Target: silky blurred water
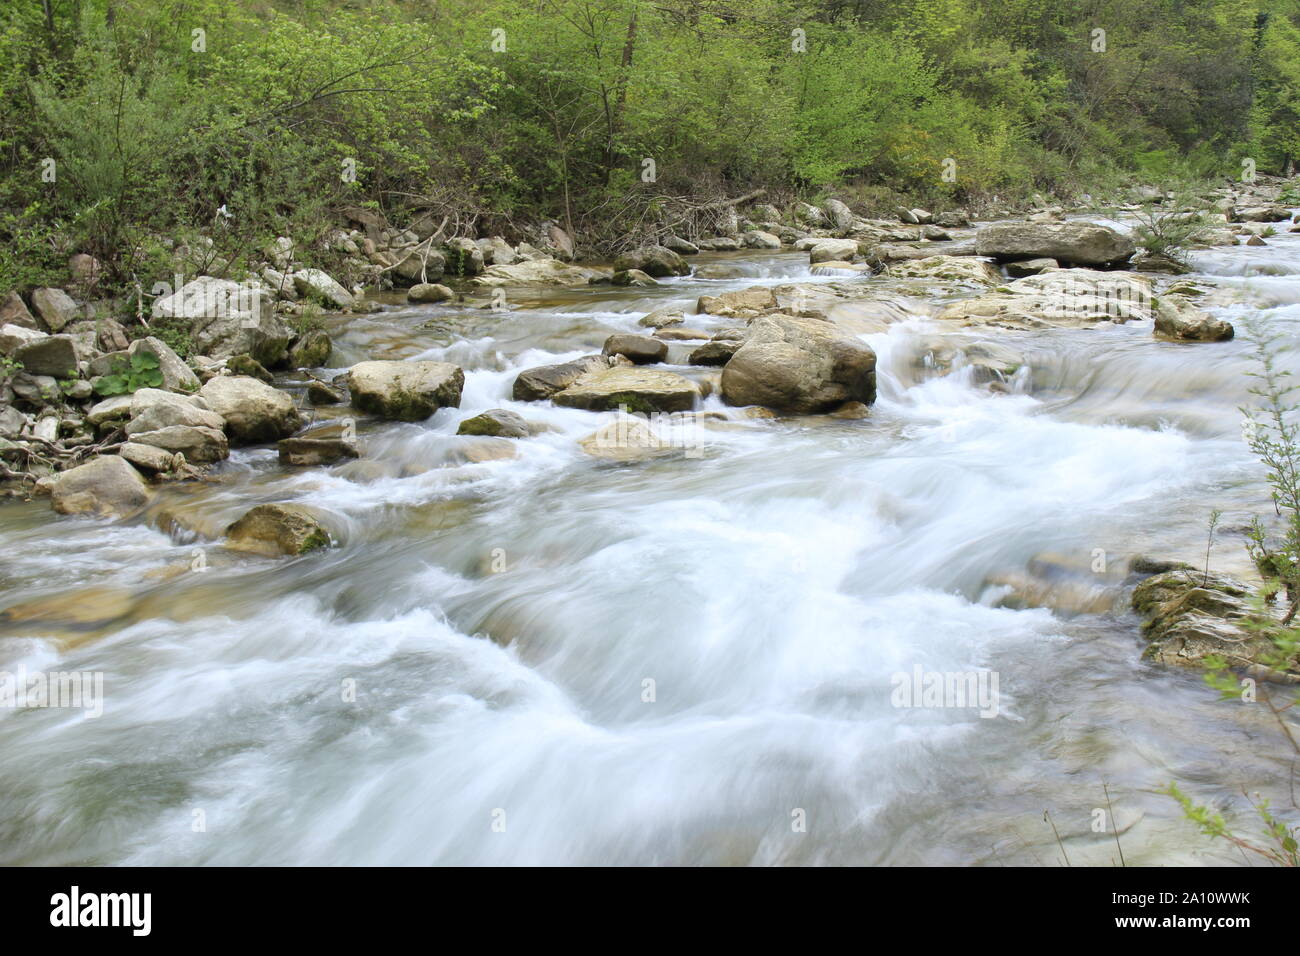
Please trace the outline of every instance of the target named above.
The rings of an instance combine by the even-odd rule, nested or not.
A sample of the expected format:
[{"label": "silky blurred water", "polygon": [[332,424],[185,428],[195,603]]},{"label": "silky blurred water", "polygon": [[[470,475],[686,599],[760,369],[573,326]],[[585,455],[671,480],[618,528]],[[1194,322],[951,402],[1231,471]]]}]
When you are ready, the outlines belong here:
[{"label": "silky blurred water", "polygon": [[[940,300],[884,279],[809,275],[806,253],[703,255],[692,264],[732,266],[730,279],[675,279],[651,290],[596,289],[511,296],[510,310],[392,303],[379,313],[337,321],[335,362],[387,357],[447,359],[466,368],[463,404],[416,425],[361,421],[362,460],[326,468],[281,470],[273,449],[237,450],[212,484],[167,487],[144,517],[124,523],[52,515],[44,501],[0,505],[0,608],[48,597],[46,615],[0,638],[0,667],[104,673],[104,715],[89,720],[73,709],[0,709],[0,864],[1043,864],[1114,864],[1115,836],[1090,829],[1108,787],[1127,864],[1240,863],[1201,837],[1159,789],[1172,780],[1251,826],[1241,788],[1284,796],[1289,761],[1273,726],[1253,707],[1221,703],[1195,674],[1144,664],[1137,620],[1126,609],[1125,562],[1135,554],[1203,562],[1209,510],[1225,511],[1214,567],[1247,574],[1239,527],[1267,506],[1267,489],[1239,434],[1250,360],[1246,341],[1188,346],[1154,341],[1149,323],[1032,333],[943,329],[932,319]],[[652,309],[684,306],[690,328],[727,324],[689,315],[700,293],[790,282],[874,282],[895,298],[845,314],[879,355],[879,398],[868,419],[750,419],[711,396],[693,433],[701,451],[621,465],[588,457],[576,442],[614,416],[509,400],[519,369],[589,353]],[[1300,235],[1196,255],[1197,280],[1233,292],[1211,310],[1237,322],[1252,313],[1291,339],[1300,316]],[[321,510],[340,546],[326,553],[279,561],[224,552],[219,529],[262,501],[296,501]],[[1000,714],[892,706],[892,674],[995,670]],[[960,348],[993,340],[1024,355],[1024,367],[1004,392],[990,391],[970,367],[926,369],[937,335]],[[508,448],[454,435],[461,419],[500,406],[549,428]],[[669,361],[683,374],[708,375],[684,364],[692,343],[673,343]]]}]

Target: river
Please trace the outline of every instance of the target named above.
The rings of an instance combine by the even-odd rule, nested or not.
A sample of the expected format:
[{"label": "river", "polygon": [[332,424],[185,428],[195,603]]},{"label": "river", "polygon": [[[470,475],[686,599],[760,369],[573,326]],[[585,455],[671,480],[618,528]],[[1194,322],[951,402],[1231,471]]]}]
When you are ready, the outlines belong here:
[{"label": "river", "polygon": [[[325,468],[281,469],[273,448],[237,449],[212,483],[167,486],[143,517],[126,522],[54,516],[45,500],[0,505],[0,607],[42,600],[35,622],[3,632],[0,668],[103,673],[103,715],[54,708],[0,709],[0,864],[956,864],[1115,865],[1116,833],[1093,831],[1094,810],[1111,805],[1128,865],[1241,864],[1243,857],[1200,836],[1160,788],[1172,781],[1256,834],[1243,788],[1285,801],[1290,758],[1263,708],[1218,701],[1197,674],[1144,663],[1137,619],[1126,607],[1125,563],[1135,554],[1203,563],[1210,509],[1225,512],[1211,566],[1247,574],[1240,527],[1267,508],[1267,487],[1240,434],[1251,362],[1239,319],[1252,311],[1291,340],[1300,322],[1300,235],[1280,235],[1262,246],[1196,252],[1194,279],[1229,291],[1211,311],[1238,324],[1232,343],[1177,344],[1154,341],[1149,322],[1047,332],[958,334],[1013,345],[1027,360],[1005,394],[988,390],[968,369],[926,370],[940,300],[914,296],[860,328],[878,356],[879,397],[868,419],[753,419],[708,397],[696,451],[622,465],[589,457],[576,442],[614,416],[509,400],[518,370],[587,354],[650,310],[760,283],[849,281],[810,273],[805,252],[703,254],[691,263],[734,266],[731,279],[669,279],[656,288],[512,294],[508,312],[463,305],[409,306],[390,296],[382,313],[331,319],[339,371],[364,358],[436,358],[465,367],[463,404],[415,425],[359,420],[362,460]],[[214,541],[223,526],[262,501],[297,501],[323,512],[339,546],[290,561],[227,553]],[[999,713],[893,706],[893,674],[996,671]],[[509,408],[550,430],[514,443],[455,436],[458,421],[489,408]],[[672,343],[671,364],[682,365],[693,343]]]}]

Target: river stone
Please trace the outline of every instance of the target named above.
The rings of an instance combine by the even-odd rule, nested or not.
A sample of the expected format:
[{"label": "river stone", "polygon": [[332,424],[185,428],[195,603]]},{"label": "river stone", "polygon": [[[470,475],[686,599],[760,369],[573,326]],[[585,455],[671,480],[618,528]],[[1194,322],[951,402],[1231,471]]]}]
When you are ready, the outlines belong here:
[{"label": "river stone", "polygon": [[1104,265],[1125,261],[1134,254],[1136,247],[1131,238],[1101,224],[1071,221],[1067,222],[1010,222],[996,223],[980,228],[976,235],[977,255],[993,257],[1003,262],[1044,257],[1076,265]]},{"label": "river stone", "polygon": [[864,342],[837,329],[831,322],[774,314],[754,319],[743,343],[723,368],[722,396],[731,405],[762,405],[782,412],[811,413],[830,411],[849,400],[871,404],[875,398],[875,353]]},{"label": "river stone", "polygon": [[40,318],[51,332],[60,332],[66,325],[80,318],[80,311],[75,302],[64,290],[56,288],[39,288],[31,293],[32,304]]},{"label": "river stone", "polygon": [[938,255],[920,259],[907,260],[889,266],[889,275],[893,277],[931,279],[989,287],[996,285],[1002,281],[1002,275],[996,267],[986,260],[973,257],[957,257],[945,255]]},{"label": "river stone", "polygon": [[329,534],[312,513],[306,509],[292,505],[276,504],[263,504],[253,508],[226,528],[226,545],[231,549],[271,556],[295,556],[330,546]]},{"label": "river stone", "polygon": [[1157,300],[1154,328],[1154,335],[1158,338],[1176,341],[1214,342],[1231,340],[1235,333],[1234,327],[1227,321],[1216,318],[1197,308],[1185,299],[1175,295],[1164,295]]},{"label": "river stone", "polygon": [[307,399],[313,406],[339,404],[346,401],[347,397],[342,391],[316,379],[312,379],[307,385]]},{"label": "river stone", "polygon": [[727,363],[741,346],[741,341],[733,339],[711,340],[690,352],[688,360],[690,365],[699,366],[722,366]]},{"label": "river stone", "polygon": [[555,394],[571,385],[584,374],[595,369],[606,367],[607,363],[599,356],[585,356],[578,359],[563,363],[532,368],[521,372],[513,384],[512,396],[515,401],[536,401],[549,399]]},{"label": "river stone", "polygon": [[78,362],[77,353],[72,338],[67,335],[50,335],[29,341],[15,348],[12,354],[14,360],[21,363],[27,372],[34,375],[49,375],[61,380],[76,376],[78,372]]},{"label": "river stone", "polygon": [[670,236],[661,243],[666,248],[680,255],[695,255],[700,252],[700,248],[694,243],[682,238],[675,236]]},{"label": "river stone", "polygon": [[1053,258],[1036,258],[1009,262],[1005,266],[1008,276],[1012,278],[1020,278],[1040,273],[1049,269],[1059,268],[1059,263]]},{"label": "river stone", "polygon": [[135,442],[126,442],[118,450],[119,455],[135,466],[145,471],[155,473],[171,471],[184,461],[178,461],[176,454],[163,448]]},{"label": "river stone", "polygon": [[624,333],[617,333],[608,337],[603,346],[602,354],[606,356],[621,355],[636,364],[651,364],[665,361],[668,354],[668,345],[664,342],[650,337]]},{"label": "river stone", "polygon": [[353,366],[348,372],[347,381],[354,406],[359,409],[388,419],[413,422],[422,421],[442,407],[459,407],[464,383],[463,369],[449,363],[432,361],[366,361]]},{"label": "river stone", "polygon": [[529,437],[531,430],[527,421],[516,413],[501,409],[492,409],[464,420],[460,423],[457,431],[458,435],[486,436],[508,438],[522,438]]},{"label": "river stone", "polygon": [[618,420],[608,423],[589,435],[579,440],[578,444],[588,456],[609,461],[629,462],[671,453],[674,449],[672,441],[661,437],[646,424],[634,416],[621,416]]},{"label": "river stone", "polygon": [[636,269],[615,271],[610,280],[612,285],[620,287],[646,287],[658,285],[657,280],[644,272]]},{"label": "river stone", "polygon": [[1198,667],[1211,655],[1223,657],[1233,666],[1249,665],[1275,647],[1267,636],[1243,627],[1251,612],[1250,589],[1243,583],[1224,575],[1184,568],[1155,575],[1139,583],[1132,594],[1132,607],[1145,619],[1141,629],[1149,644],[1143,655],[1166,664]]},{"label": "river stone", "polygon": [[553,258],[542,258],[519,261],[509,265],[494,265],[473,279],[470,284],[477,287],[530,286],[553,287],[576,287],[589,285],[592,279],[600,277],[604,274],[598,271],[568,264]]},{"label": "river stone", "polygon": [[753,230],[743,233],[742,242],[745,248],[772,250],[781,248],[781,241],[779,237],[769,232],[761,230]]},{"label": "river stone", "polygon": [[213,411],[225,420],[225,431],[232,445],[246,445],[274,441],[292,434],[301,426],[302,420],[291,396],[253,378],[242,376],[216,376],[207,382],[198,393]]},{"label": "river stone", "polygon": [[444,275],[446,260],[442,252],[435,250],[420,251],[410,250],[398,254],[399,258],[393,270],[396,275],[410,283],[426,283]]},{"label": "river stone", "polygon": [[326,465],[345,459],[354,459],[359,457],[359,450],[355,442],[339,437],[323,438],[301,437],[293,437],[280,440],[277,445],[280,463],[291,466],[313,466]]},{"label": "river stone", "polygon": [[552,399],[557,405],[594,411],[617,409],[624,405],[631,412],[670,412],[691,410],[700,396],[699,389],[693,382],[672,372],[629,366],[617,366],[588,372],[567,388],[555,394]]},{"label": "river stone", "polygon": [[54,510],[62,514],[76,514],[89,513],[122,517],[133,513],[148,503],[150,493],[142,477],[125,459],[115,455],[105,455],[57,475],[48,485]]},{"label": "river stone", "polygon": [[777,300],[770,286],[755,286],[747,289],[723,293],[717,296],[700,296],[697,305],[697,312],[705,314],[726,316],[751,315],[777,308]]},{"label": "river stone", "polygon": [[1142,275],[1126,272],[1107,272],[1083,269],[1064,269],[1045,272],[1015,280],[984,295],[955,302],[940,311],[936,319],[974,326],[985,325],[1024,330],[1058,327],[1065,328],[1091,327],[1104,322],[1122,323],[1135,320],[1146,321],[1154,318],[1150,279]]},{"label": "river stone", "polygon": [[638,270],[654,278],[690,275],[690,267],[679,254],[661,245],[648,245],[618,256],[613,264],[614,272],[626,270]]},{"label": "river stone", "polygon": [[638,320],[638,326],[659,329],[671,326],[683,325],[685,318],[683,311],[670,309],[660,309],[649,313]]},{"label": "river stone", "polygon": [[225,434],[220,428],[180,425],[173,425],[151,430],[138,432],[131,436],[131,442],[138,445],[145,445],[183,455],[187,461],[197,463],[209,463],[223,460],[229,456],[229,442]]},{"label": "river stone", "polygon": [[420,283],[411,287],[407,292],[408,301],[414,303],[434,303],[451,300],[455,297],[455,293],[447,286],[434,283]]},{"label": "river stone", "polygon": [[814,264],[833,261],[842,261],[851,262],[858,254],[858,242],[848,239],[824,239],[816,241],[809,249],[810,264]]},{"label": "river stone", "polygon": [[288,363],[291,368],[316,368],[324,366],[328,361],[333,349],[333,342],[325,331],[316,328],[301,335],[289,351]]},{"label": "river stone", "polygon": [[1251,222],[1266,223],[1286,221],[1291,218],[1290,210],[1280,205],[1264,205],[1234,209],[1232,220],[1236,222]]},{"label": "river stone", "polygon": [[292,277],[296,290],[302,295],[318,301],[328,308],[343,310],[350,309],[354,303],[353,296],[336,280],[321,269],[307,268],[295,272]]}]

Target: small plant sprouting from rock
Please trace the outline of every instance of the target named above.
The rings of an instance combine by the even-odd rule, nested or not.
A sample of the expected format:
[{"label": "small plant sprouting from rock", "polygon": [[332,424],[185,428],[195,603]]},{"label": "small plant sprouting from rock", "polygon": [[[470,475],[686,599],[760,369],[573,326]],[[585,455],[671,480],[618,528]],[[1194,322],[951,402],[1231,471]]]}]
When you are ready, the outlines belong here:
[{"label": "small plant sprouting from rock", "polygon": [[1203,578],[1203,586],[1208,584],[1210,556],[1213,545],[1215,532],[1222,514],[1219,509],[1212,509],[1208,525],[1206,554]]},{"label": "small plant sprouting from rock", "polygon": [[111,373],[100,378],[95,385],[95,390],[99,395],[108,396],[133,393],[139,389],[147,387],[156,388],[163,384],[163,379],[158,358],[151,353],[141,350],[130,357],[129,361],[118,360],[113,364]]}]

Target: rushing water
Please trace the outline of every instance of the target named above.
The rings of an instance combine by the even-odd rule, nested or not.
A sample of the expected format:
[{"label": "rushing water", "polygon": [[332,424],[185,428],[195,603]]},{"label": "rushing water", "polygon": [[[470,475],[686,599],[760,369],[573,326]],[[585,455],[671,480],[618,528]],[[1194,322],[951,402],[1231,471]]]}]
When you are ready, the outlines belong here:
[{"label": "rushing water", "polygon": [[[861,326],[879,357],[879,399],[867,420],[751,419],[709,397],[701,451],[623,465],[589,458],[576,442],[612,416],[509,400],[517,370],[596,351],[610,332],[633,330],[646,311],[761,282],[873,281],[809,275],[805,253],[702,255],[695,264],[734,263],[734,278],[673,280],[651,290],[596,289],[515,297],[510,310],[397,304],[337,323],[335,360],[436,357],[466,368],[463,404],[416,425],[361,421],[362,460],[328,468],[282,470],[272,449],[237,450],[212,484],[166,487],[144,517],[124,523],[52,515],[45,501],[0,506],[0,607],[31,601],[0,643],[0,667],[104,673],[103,716],[56,708],[0,710],[0,863],[55,864],[816,864],[1061,864],[1116,863],[1115,834],[1092,832],[1093,810],[1111,800],[1129,865],[1242,862],[1199,836],[1160,788],[1171,780],[1253,828],[1241,788],[1282,797],[1289,761],[1262,709],[1218,702],[1196,675],[1143,663],[1136,619],[1126,608],[1125,562],[1134,554],[1203,562],[1208,511],[1225,511],[1214,567],[1246,574],[1239,527],[1266,505],[1266,488],[1239,435],[1250,365],[1247,342],[1182,346],[1154,341],[1149,323],[1036,333],[948,331],[953,341],[998,340],[1027,357],[1009,394],[991,392],[965,367],[945,375],[925,369],[938,302],[912,294]],[[1235,321],[1252,311],[1289,337],[1300,318],[1300,234],[1198,255],[1196,278],[1226,289],[1213,311]],[[261,501],[300,501],[326,514],[338,548],[280,561],[223,552],[219,529]],[[892,674],[993,670],[999,676],[999,714],[892,706]],[[459,420],[494,406],[511,409],[551,429],[512,445],[455,436]],[[681,365],[693,343],[673,343],[669,361]]]}]

